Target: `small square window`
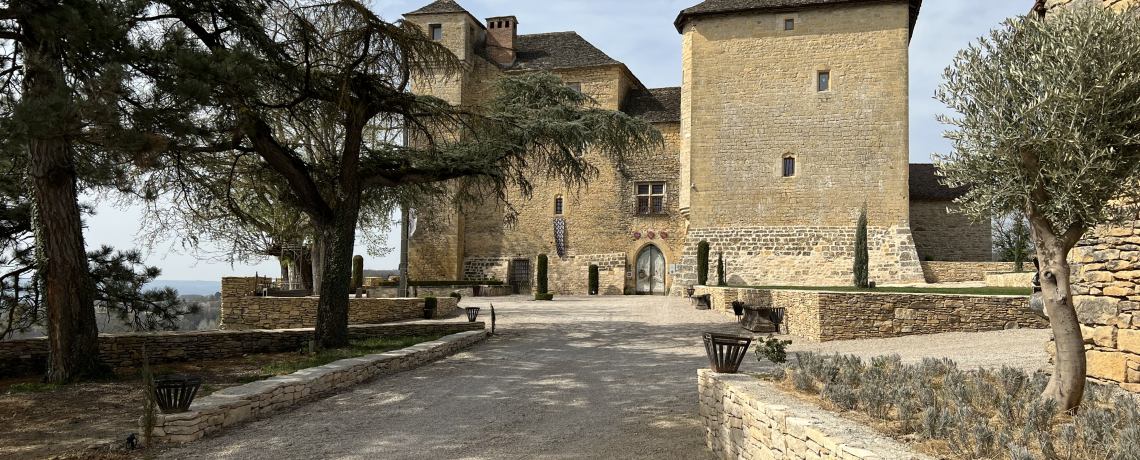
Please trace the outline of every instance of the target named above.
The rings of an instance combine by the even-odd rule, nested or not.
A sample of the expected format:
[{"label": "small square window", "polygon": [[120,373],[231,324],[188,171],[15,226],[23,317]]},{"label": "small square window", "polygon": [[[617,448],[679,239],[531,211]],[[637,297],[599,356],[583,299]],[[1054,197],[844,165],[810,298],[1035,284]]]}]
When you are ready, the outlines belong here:
[{"label": "small square window", "polygon": [[563,214],[563,198],[556,198],[555,203],[555,214]]},{"label": "small square window", "polygon": [[666,186],[664,182],[650,182],[636,184],[637,198],[637,207],[636,212],[639,214],[661,214],[665,213]]},{"label": "small square window", "polygon": [[566,84],[569,87],[580,93],[582,92],[581,82],[571,82]]},{"label": "small square window", "polygon": [[783,177],[793,177],[795,174],[795,157],[788,157],[783,159]]},{"label": "small square window", "polygon": [[830,90],[830,73],[825,71],[823,72],[819,72],[818,77],[818,91],[822,92]]},{"label": "small square window", "polygon": [[435,24],[437,25],[430,25],[430,29],[432,40],[438,41],[442,39],[442,25]]},{"label": "small square window", "polygon": [[788,31],[794,30],[795,24],[795,23],[794,19],[785,19],[784,24],[785,30]]}]

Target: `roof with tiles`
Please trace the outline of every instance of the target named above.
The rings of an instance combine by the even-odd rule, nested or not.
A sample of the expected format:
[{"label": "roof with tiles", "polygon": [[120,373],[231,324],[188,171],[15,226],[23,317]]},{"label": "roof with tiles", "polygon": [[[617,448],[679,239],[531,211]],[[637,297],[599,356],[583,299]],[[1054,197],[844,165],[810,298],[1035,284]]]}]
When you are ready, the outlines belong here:
[{"label": "roof with tiles", "polygon": [[[699,4],[681,11],[674,23],[677,30],[681,33],[684,23],[690,18],[700,16],[719,14],[757,12],[773,10],[788,10],[817,7],[823,7],[850,4],[896,1],[903,0],[707,0]],[[910,27],[912,33],[917,20],[922,0],[909,0],[911,16]]]},{"label": "roof with tiles", "polygon": [[951,188],[941,183],[942,179],[937,173],[937,167],[933,164],[910,164],[910,175],[909,179],[910,199],[915,200],[949,200],[959,198],[967,192],[968,187]]},{"label": "roof with tiles", "polygon": [[437,0],[415,11],[406,14],[404,15],[433,14],[464,13],[470,14],[468,11],[452,0]]},{"label": "roof with tiles", "polygon": [[681,87],[669,87],[644,90],[633,90],[629,92],[621,110],[629,115],[641,118],[649,123],[679,123],[681,119]]},{"label": "roof with tiles", "polygon": [[575,32],[558,32],[538,34],[519,35],[516,43],[517,57],[516,62],[511,66],[503,68],[506,70],[550,70],[555,69],[604,65],[616,65],[621,63],[611,58]]}]

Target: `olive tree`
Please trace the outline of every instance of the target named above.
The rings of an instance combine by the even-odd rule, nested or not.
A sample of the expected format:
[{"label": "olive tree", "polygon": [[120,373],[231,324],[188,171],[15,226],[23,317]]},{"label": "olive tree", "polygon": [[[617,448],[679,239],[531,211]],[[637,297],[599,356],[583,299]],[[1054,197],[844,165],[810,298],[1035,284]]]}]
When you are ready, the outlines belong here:
[{"label": "olive tree", "polygon": [[1055,400],[1065,411],[1079,406],[1087,377],[1084,344],[1074,305],[1067,255],[1092,226],[1136,218],[1140,191],[1136,179],[1140,169],[1140,19],[1135,8],[1116,13],[1098,8],[1079,8],[1045,19],[1012,18],[959,53],[944,74],[945,81],[935,96],[957,114],[938,118],[953,128],[943,135],[953,142],[953,153],[935,156],[947,185],[972,187],[958,202],[967,213],[979,218],[1021,211],[1027,216],[1040,264],[1041,286],[1056,345],[1056,369],[1043,397]]}]

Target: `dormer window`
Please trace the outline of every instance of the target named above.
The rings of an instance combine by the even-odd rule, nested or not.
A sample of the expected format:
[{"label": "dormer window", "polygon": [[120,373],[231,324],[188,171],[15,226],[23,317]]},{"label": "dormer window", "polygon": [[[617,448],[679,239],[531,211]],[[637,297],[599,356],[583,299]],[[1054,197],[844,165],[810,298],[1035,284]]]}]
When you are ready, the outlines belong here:
[{"label": "dormer window", "polygon": [[433,40],[438,41],[442,39],[442,24],[434,24],[430,26],[430,33]]}]

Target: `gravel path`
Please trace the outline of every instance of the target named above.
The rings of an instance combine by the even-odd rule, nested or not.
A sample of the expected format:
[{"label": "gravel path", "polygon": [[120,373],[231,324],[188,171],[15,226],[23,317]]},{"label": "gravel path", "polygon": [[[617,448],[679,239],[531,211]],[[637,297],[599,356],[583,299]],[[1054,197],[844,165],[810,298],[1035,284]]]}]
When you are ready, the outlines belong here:
[{"label": "gravel path", "polygon": [[[731,317],[692,309],[686,299],[655,297],[559,297],[553,302],[533,302],[522,297],[492,298],[498,316],[498,335],[464,352],[417,369],[384,377],[322,400],[297,407],[167,452],[165,458],[287,459],[713,459],[706,448],[697,409],[696,370],[708,365],[699,336],[701,331],[739,332]],[[946,355],[959,360],[967,354],[1032,356],[1031,350],[1042,349],[1039,331],[1010,331],[976,340],[969,335],[953,341],[964,345],[930,350],[932,356]],[[795,344],[792,348],[879,354],[906,351],[909,359],[922,353],[909,342],[893,342],[889,339],[828,344]],[[915,342],[926,347],[947,342],[938,336],[926,336]],[[762,364],[749,357],[741,368],[745,372],[761,370]],[[488,298],[467,298],[461,305],[486,307]],[[489,311],[485,308],[480,318],[489,321]]]}]

